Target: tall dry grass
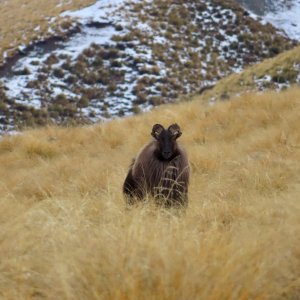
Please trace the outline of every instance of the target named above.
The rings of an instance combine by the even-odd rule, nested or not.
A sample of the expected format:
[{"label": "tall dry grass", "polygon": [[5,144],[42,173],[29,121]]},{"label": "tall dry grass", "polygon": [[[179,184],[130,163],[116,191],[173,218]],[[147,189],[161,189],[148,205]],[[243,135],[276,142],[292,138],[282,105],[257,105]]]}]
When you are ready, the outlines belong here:
[{"label": "tall dry grass", "polygon": [[[0,213],[0,298],[5,299],[294,299],[300,299],[300,162],[300,89],[295,88],[283,93],[249,94],[227,103],[220,103],[213,107],[205,107],[198,101],[163,107],[146,114],[87,128],[71,128],[65,129],[53,127],[25,132],[21,135],[3,138],[0,143]],[[124,204],[121,189],[128,165],[141,146],[149,140],[152,125],[158,122],[167,126],[174,121],[181,125],[183,132],[182,141],[189,155],[191,167],[190,204],[185,214],[156,208],[149,202],[127,211]]]},{"label": "tall dry grass", "polygon": [[0,67],[3,62],[3,55],[5,51],[10,56],[14,54],[19,46],[24,44],[27,45],[34,40],[49,35],[48,30],[51,25],[54,29],[53,24],[49,25],[49,20],[53,17],[58,17],[60,13],[66,10],[74,10],[91,4],[95,2],[95,0],[49,0],[45,1],[37,0],[1,0],[0,5]]}]

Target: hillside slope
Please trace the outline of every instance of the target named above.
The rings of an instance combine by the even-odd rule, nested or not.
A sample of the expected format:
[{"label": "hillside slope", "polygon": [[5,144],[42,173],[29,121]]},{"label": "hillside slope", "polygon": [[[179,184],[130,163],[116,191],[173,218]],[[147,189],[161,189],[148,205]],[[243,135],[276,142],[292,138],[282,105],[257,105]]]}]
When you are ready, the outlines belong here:
[{"label": "hillside slope", "polygon": [[[157,109],[150,113],[111,122],[96,127],[74,128],[49,128],[25,132],[21,135],[3,138],[0,142],[0,254],[2,258],[0,272],[0,298],[7,299],[207,299],[299,299],[300,295],[299,193],[300,189],[300,88],[295,88],[281,93],[247,94],[228,102],[209,107],[201,105],[202,99]],[[129,211],[125,211],[121,188],[128,165],[141,146],[149,140],[152,125],[158,122],[167,125],[176,121],[183,129],[182,142],[188,151],[191,167],[190,203],[185,215],[154,208],[150,202]]]},{"label": "hillside slope", "polygon": [[291,50],[285,52],[273,58],[265,60],[259,64],[247,68],[240,73],[231,75],[220,80],[216,86],[210,90],[205,92],[205,99],[210,101],[227,100],[238,94],[252,91],[278,90],[277,91],[283,90],[291,86],[300,84],[300,48],[299,46]]},{"label": "hillside slope", "polygon": [[177,102],[183,95],[188,96],[198,92],[230,74],[241,71],[245,67],[257,63],[294,47],[298,42],[290,39],[269,24],[263,25],[251,17],[248,13],[232,0],[189,1],[179,0],[152,1],[136,0],[128,3],[124,0],[115,1],[98,1],[94,5],[75,12],[69,12],[64,14],[78,19],[69,20],[67,28],[74,30],[73,34],[65,33],[63,39],[51,39],[30,49],[25,49],[24,54],[15,64],[9,64],[0,73],[0,130],[47,124],[90,123],[109,118],[133,114],[164,103]]},{"label": "hillside slope", "polygon": [[1,43],[0,52],[0,66],[2,66],[8,58],[12,56],[18,51],[19,47],[23,48],[37,40],[43,39],[55,33],[59,33],[61,23],[53,24],[53,20],[62,12],[68,9],[78,9],[94,2],[93,0],[73,0],[69,1],[63,0],[50,0],[46,1],[32,0],[24,2],[25,1],[20,0],[1,1],[0,12],[1,16],[0,23],[0,39]]}]

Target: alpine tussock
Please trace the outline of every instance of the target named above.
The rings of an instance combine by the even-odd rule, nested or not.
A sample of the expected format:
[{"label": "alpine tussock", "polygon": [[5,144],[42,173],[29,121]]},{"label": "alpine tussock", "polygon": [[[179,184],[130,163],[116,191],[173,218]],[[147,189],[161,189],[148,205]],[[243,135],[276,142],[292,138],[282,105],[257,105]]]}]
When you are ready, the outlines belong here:
[{"label": "alpine tussock", "polygon": [[[212,107],[203,106],[200,100],[160,108],[150,113],[107,123],[96,127],[74,128],[50,128],[28,131],[16,136],[2,138],[0,144],[0,212],[0,257],[0,298],[5,299],[248,299],[300,299],[300,242],[300,204],[298,200],[300,189],[300,134],[299,130],[300,110],[300,88],[295,88],[281,93],[247,94],[230,102],[219,103]],[[134,209],[126,210],[122,192],[122,184],[126,174],[129,159],[148,141],[149,127],[156,123],[165,125],[178,122],[186,134],[182,136],[182,142],[187,150],[191,166],[191,180],[189,194],[189,206],[183,215],[155,207],[150,199]]]}]

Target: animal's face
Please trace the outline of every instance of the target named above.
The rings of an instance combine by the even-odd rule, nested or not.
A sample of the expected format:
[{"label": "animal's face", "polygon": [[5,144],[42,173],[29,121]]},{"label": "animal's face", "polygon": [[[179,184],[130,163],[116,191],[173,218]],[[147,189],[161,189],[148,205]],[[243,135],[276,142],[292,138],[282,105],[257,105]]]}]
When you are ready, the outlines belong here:
[{"label": "animal's face", "polygon": [[167,160],[173,157],[177,149],[177,146],[176,139],[180,137],[182,133],[181,134],[180,128],[177,124],[173,124],[167,129],[166,129],[161,125],[156,123],[153,127],[151,135],[158,141],[158,150],[159,154],[163,159]]}]

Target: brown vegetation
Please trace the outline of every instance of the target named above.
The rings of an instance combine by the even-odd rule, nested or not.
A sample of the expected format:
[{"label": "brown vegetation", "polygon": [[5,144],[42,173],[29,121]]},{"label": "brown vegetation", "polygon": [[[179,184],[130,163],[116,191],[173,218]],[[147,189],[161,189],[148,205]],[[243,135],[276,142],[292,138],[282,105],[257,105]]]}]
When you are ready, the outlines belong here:
[{"label": "brown vegetation", "polygon": [[[62,0],[51,0],[47,1],[33,0],[28,1],[14,0],[7,1],[1,1],[0,10],[0,42],[1,46],[0,51],[0,66],[3,61],[3,54],[5,51],[9,55],[14,54],[19,45],[27,45],[34,40],[48,35],[49,21],[52,17],[56,17],[63,11],[71,9],[78,9],[95,2],[94,0],[74,0],[70,1]],[[52,24],[54,29],[60,24]]]},{"label": "brown vegetation", "polygon": [[[3,138],[0,143],[0,241],[0,298],[9,299],[209,299],[300,299],[300,243],[299,195],[300,189],[300,134],[299,130],[300,110],[300,88],[280,93],[250,94],[208,108],[197,101],[162,107],[147,114],[110,122],[95,127],[75,128],[49,128],[25,132],[17,136]],[[179,216],[168,210],[158,209],[151,205],[151,199],[136,209],[125,212],[122,187],[129,160],[148,139],[149,126],[157,122],[166,125],[176,121],[181,124],[183,131],[189,133],[182,136],[191,164],[190,204],[185,215]]]},{"label": "brown vegetation", "polygon": [[274,58],[268,59],[259,64],[247,68],[243,71],[241,73],[233,74],[220,80],[213,89],[211,89],[205,93],[205,98],[209,100],[213,98],[217,100],[222,100],[223,95],[227,95],[227,98],[231,97],[237,94],[249,91],[265,90],[270,89],[284,89],[291,85],[300,84],[300,48],[299,46],[291,50],[285,52],[279,55]]},{"label": "brown vegetation", "polygon": [[[29,104],[32,92],[41,103],[42,110],[48,114],[42,124],[53,122],[60,124],[78,123],[80,124],[93,122],[97,119],[136,113],[148,106],[157,106],[165,103],[176,102],[188,95],[200,93],[207,86],[215,84],[217,80],[246,67],[294,47],[298,43],[280,35],[272,25],[264,25],[254,20],[237,4],[232,0],[214,0],[206,4],[198,1],[168,0],[156,0],[152,1],[133,2],[115,12],[119,19],[128,21],[128,33],[118,31],[113,38],[115,45],[98,45],[94,43],[73,61],[70,57],[51,55],[45,62],[41,62],[36,74],[39,81],[30,81],[27,86],[31,91],[20,89],[19,100]],[[10,107],[7,113],[0,120],[3,129],[16,124],[20,127],[33,126],[42,123],[39,108],[30,118],[24,104],[21,111],[16,108],[11,97],[2,98],[3,90],[0,95],[0,100]],[[84,103],[88,109],[94,111],[95,118],[91,119],[79,105],[67,113],[62,107],[54,107],[53,102],[56,96],[55,89],[58,85],[73,103],[79,103],[79,99],[86,98],[90,101]],[[295,82],[299,73],[293,68],[280,69],[272,74],[272,82],[263,84],[262,88]],[[35,1],[29,1],[31,9],[35,11],[47,9],[43,5],[31,7]],[[78,0],[70,5],[73,9],[77,5],[91,2],[86,0]],[[26,35],[34,39],[31,33],[34,27],[24,27]],[[63,5],[55,8],[57,13],[71,7]],[[24,68],[18,71],[19,75],[30,73],[29,69]],[[226,99],[231,96],[225,90],[219,98]],[[47,4],[49,10],[56,1],[52,0]],[[16,28],[24,19],[16,23]],[[114,105],[122,107],[114,110]],[[52,66],[58,62],[60,67]],[[114,24],[120,29],[121,24]],[[130,93],[132,85],[134,94]],[[144,26],[150,30],[143,30]],[[17,13],[15,17],[19,21]]]}]

